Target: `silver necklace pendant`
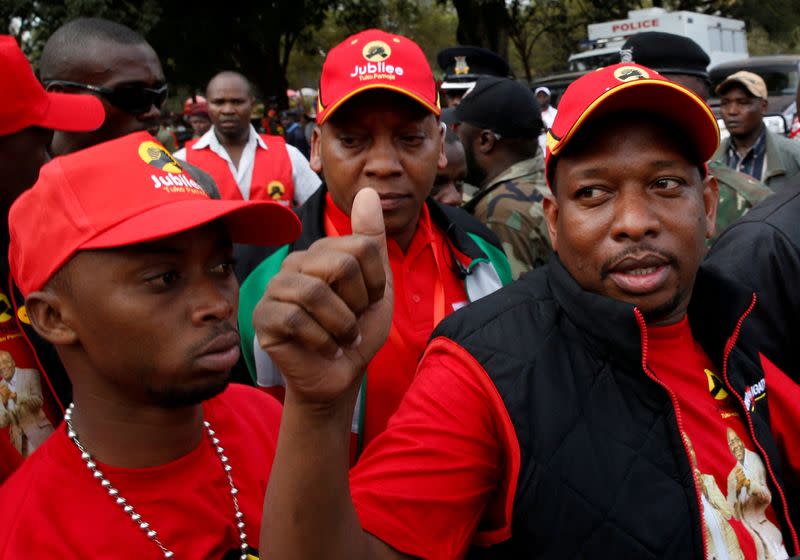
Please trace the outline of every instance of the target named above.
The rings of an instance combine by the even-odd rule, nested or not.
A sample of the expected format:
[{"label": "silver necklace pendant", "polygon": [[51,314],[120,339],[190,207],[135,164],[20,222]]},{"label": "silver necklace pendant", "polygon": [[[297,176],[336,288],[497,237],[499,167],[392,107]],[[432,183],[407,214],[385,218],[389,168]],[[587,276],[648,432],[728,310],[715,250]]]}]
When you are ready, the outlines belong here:
[{"label": "silver necklace pendant", "polygon": [[[160,541],[157,533],[126,500],[104,475],[97,465],[90,453],[85,449],[72,425],[72,416],[75,406],[72,402],[65,411],[64,418],[67,428],[67,435],[81,453],[81,458],[94,477],[116,503],[140,529],[146,537],[153,541],[161,550],[164,558],[169,559],[174,557],[174,553],[170,550]],[[247,534],[245,532],[244,516],[240,510],[238,499],[238,490],[235,485],[231,473],[232,469],[219,439],[208,421],[204,421],[203,424],[214,449],[223,467],[229,486],[235,512],[235,523],[240,539],[241,560],[247,560],[248,556]]]}]

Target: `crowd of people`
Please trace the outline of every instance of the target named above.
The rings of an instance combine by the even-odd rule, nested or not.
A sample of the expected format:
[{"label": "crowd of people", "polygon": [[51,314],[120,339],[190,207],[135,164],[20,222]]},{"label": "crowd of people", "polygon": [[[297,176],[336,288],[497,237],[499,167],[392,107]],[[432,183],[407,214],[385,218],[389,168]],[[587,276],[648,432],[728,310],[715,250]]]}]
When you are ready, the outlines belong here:
[{"label": "crowd of people", "polygon": [[257,100],[247,76],[225,68],[210,76],[204,93],[187,100],[185,139],[163,125],[168,89],[159,56],[140,33],[100,18],[78,18],[57,29],[44,45],[37,77],[13,37],[0,36],[0,67],[6,80],[0,112],[0,169],[4,178],[0,366],[0,558],[226,559],[581,558],[781,560],[800,555],[800,358],[794,351],[800,301],[792,286],[800,270],[800,146],[765,129],[766,85],[755,73],[733,73],[717,89],[729,138],[723,141],[709,105],[708,55],[690,39],[657,32],[638,33],[623,46],[623,62],[588,73],[570,85],[554,108],[548,88],[531,89],[511,77],[507,61],[485,49],[458,46],[439,53],[440,83],[414,39],[372,28],[353,35],[329,50],[322,68],[315,111],[282,112],[274,129],[253,126]]}]

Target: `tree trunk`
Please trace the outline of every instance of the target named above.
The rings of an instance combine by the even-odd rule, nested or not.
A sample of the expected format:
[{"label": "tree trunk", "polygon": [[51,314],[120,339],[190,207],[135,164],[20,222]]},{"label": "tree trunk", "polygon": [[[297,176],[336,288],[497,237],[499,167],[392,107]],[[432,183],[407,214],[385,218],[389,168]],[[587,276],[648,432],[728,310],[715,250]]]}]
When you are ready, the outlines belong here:
[{"label": "tree trunk", "polygon": [[460,44],[477,46],[490,49],[508,61],[509,20],[504,0],[452,0],[458,15],[457,39]]}]

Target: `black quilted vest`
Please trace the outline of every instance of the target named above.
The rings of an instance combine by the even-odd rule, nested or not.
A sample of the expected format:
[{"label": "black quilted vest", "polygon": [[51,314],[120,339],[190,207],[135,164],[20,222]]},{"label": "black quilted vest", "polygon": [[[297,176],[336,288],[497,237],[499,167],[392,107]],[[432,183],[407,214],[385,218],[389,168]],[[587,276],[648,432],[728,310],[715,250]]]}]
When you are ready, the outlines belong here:
[{"label": "black quilted vest", "polygon": [[[669,393],[642,368],[646,358],[646,328],[633,306],[583,291],[555,257],[548,265],[447,319],[433,335],[451,338],[472,354],[482,365],[498,389],[513,422],[522,455],[514,502],[511,540],[487,550],[472,550],[470,558],[533,558],[702,559],[704,555],[699,499]],[[689,312],[693,332],[721,373],[727,340],[738,332],[737,325],[752,305],[753,297],[699,275]],[[773,506],[781,519],[787,551],[796,548],[796,536],[783,511],[793,502],[782,482],[780,459],[768,426],[767,399],[761,399],[751,414],[756,440],[762,445],[774,473]],[[741,395],[745,388],[764,377],[756,355],[736,344],[729,351],[727,371],[730,389]],[[725,303],[724,315],[710,304],[711,299]],[[712,336],[700,337],[697,332],[712,332]]]}]

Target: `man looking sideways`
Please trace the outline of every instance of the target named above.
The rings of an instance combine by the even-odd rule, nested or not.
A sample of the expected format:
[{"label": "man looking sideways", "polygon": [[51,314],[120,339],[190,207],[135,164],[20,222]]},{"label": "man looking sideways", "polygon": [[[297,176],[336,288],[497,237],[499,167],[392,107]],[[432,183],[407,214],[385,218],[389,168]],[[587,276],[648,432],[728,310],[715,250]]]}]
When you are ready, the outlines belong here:
[{"label": "man looking sideways", "polygon": [[280,136],[259,135],[250,122],[254,99],[250,83],[241,73],[226,71],[217,74],[209,81],[206,91],[209,116],[213,126],[203,136],[187,143],[185,147],[175,153],[175,157],[186,160],[210,173],[218,184],[224,199],[273,200],[288,205],[301,205],[320,186],[321,180],[310,168],[307,160],[298,149],[290,145]]},{"label": "man looking sideways", "polygon": [[[546,176],[554,197],[546,199],[545,212],[555,255],[547,265],[446,320],[433,335],[411,387],[386,430],[368,448],[348,480],[345,437],[364,364],[379,345],[387,329],[391,282],[384,293],[363,288],[391,278],[369,262],[348,283],[313,250],[290,263],[273,281],[277,284],[297,274],[318,278],[333,288],[315,290],[313,307],[303,291],[284,292],[279,302],[269,289],[256,313],[261,343],[287,378],[287,387],[279,441],[266,499],[262,536],[269,558],[458,558],[480,544],[489,558],[716,558],[719,552],[704,531],[712,512],[705,510],[686,441],[692,441],[698,470],[724,490],[737,462],[727,442],[731,428],[763,466],[768,489],[750,493],[744,472],[734,500],[764,509],[764,525],[757,534],[738,516],[726,518],[746,559],[767,547],[776,559],[799,549],[795,525],[800,457],[796,427],[800,417],[800,390],[738,334],[755,303],[755,296],[720,277],[697,273],[715,218],[717,190],[704,165],[719,144],[715,117],[701,98],[649,69],[629,63],[611,66],[581,77],[564,94],[548,142]],[[315,311],[350,302],[358,321],[350,331],[341,330],[341,320]],[[289,318],[301,327],[289,335],[278,321]]]},{"label": "man looking sideways", "polygon": [[21,301],[15,297],[15,287],[11,277],[7,257],[9,244],[7,219],[10,206],[22,193],[33,185],[38,177],[40,168],[49,160],[48,147],[55,129],[87,131],[102,125],[104,115],[101,103],[91,96],[54,93],[46,93],[34,75],[29,63],[13,37],[2,35],[0,39],[0,73],[5,81],[0,106],[0,175],[3,179],[0,206],[3,222],[0,228],[0,276],[2,283],[0,290],[0,351],[17,367],[27,369],[29,392],[37,395],[36,399],[21,400],[22,390],[17,396],[4,398],[4,408],[15,413],[6,416],[10,429],[0,437],[0,483],[23,461],[23,454],[34,449],[38,441],[21,441],[27,437],[17,438],[17,445],[12,445],[14,431],[21,434],[20,419],[36,413],[42,433],[57,425],[63,411],[48,376],[49,372],[64,373],[58,360],[48,362],[38,354],[23,330],[27,325],[27,315]]},{"label": "man looking sideways", "polygon": [[[266,289],[280,299],[299,287],[314,293],[320,286],[319,281],[300,274],[272,279],[284,261],[288,264],[302,259],[305,252],[316,240],[350,235],[352,202],[358,192],[369,186],[378,192],[389,241],[389,254],[396,290],[391,335],[370,364],[353,423],[354,444],[364,447],[383,430],[413,378],[416,365],[435,326],[452,311],[499,288],[509,278],[508,265],[494,235],[463,211],[439,204],[428,197],[437,175],[446,165],[443,149],[444,130],[439,126],[436,84],[421,48],[408,38],[376,30],[368,30],[350,37],[330,51],[323,66],[317,123],[312,139],[311,165],[326,178],[326,183],[299,211],[304,230],[297,242],[278,251],[265,260],[241,254],[241,263],[255,262],[257,266],[243,283],[239,320],[245,361],[259,383],[281,396],[283,378],[254,338],[264,316],[252,312]],[[283,317],[287,333],[299,327],[286,314],[292,308],[280,306],[274,311]],[[342,307],[328,308],[331,313]]]},{"label": "man looking sideways", "polygon": [[56,348],[73,385],[73,402],[67,408],[63,424],[0,489],[0,550],[5,558],[233,558],[245,560],[257,554],[257,531],[280,412],[274,400],[249,387],[228,385],[230,373],[239,356],[236,317],[238,285],[232,270],[232,241],[260,244],[289,242],[299,234],[299,222],[289,210],[271,202],[213,201],[179,166],[162,164],[164,148],[142,132],[58,158],[45,167],[37,184],[18,199],[10,213],[12,272],[26,298],[27,313],[37,332]]}]

